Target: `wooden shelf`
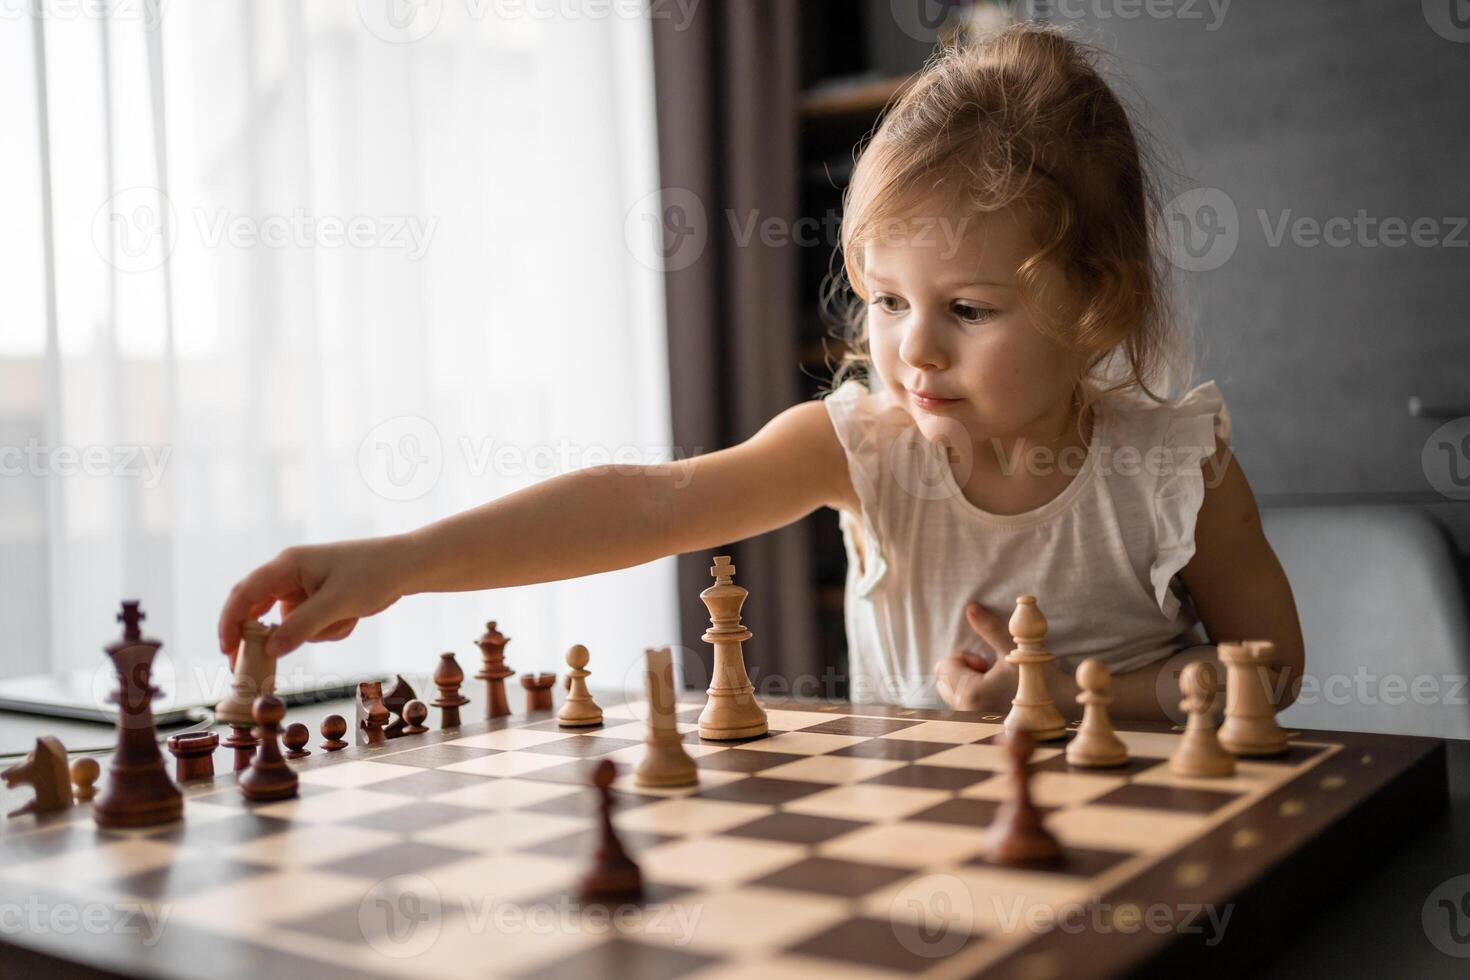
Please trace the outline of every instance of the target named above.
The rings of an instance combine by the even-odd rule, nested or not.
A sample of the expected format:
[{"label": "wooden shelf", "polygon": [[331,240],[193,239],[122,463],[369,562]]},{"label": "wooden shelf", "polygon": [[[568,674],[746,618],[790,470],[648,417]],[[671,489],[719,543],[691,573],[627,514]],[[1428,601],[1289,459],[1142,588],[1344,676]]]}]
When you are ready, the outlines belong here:
[{"label": "wooden shelf", "polygon": [[847,81],[825,83],[802,93],[799,103],[800,116],[811,119],[875,115],[910,84],[914,76],[879,78],[860,78]]}]

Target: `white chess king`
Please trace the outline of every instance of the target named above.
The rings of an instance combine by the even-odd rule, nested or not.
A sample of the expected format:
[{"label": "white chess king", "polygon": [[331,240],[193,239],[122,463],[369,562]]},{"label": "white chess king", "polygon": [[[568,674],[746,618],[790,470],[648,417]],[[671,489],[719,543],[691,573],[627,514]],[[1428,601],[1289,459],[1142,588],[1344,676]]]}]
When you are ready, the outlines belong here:
[{"label": "white chess king", "polygon": [[716,556],[710,571],[717,583],[701,593],[701,598],[710,611],[712,625],[701,638],[715,647],[711,686],[707,690],[708,700],[698,720],[699,735],[703,738],[717,740],[733,740],[756,737],[768,733],[768,721],[765,713],[757,701],[744,664],[742,643],[754,635],[740,623],[740,610],[749,592],[731,581],[736,572],[729,556]]}]

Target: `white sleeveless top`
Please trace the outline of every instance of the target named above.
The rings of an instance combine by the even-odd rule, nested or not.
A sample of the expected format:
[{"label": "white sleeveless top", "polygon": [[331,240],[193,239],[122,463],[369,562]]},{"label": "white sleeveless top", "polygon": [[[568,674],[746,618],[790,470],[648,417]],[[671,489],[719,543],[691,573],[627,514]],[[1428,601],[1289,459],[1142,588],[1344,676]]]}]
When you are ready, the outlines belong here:
[{"label": "white sleeveless top", "polygon": [[861,507],[863,553],[856,548],[852,514],[839,512],[848,562],[845,601],[851,701],[942,708],[933,675],[938,661],[956,650],[983,651],[963,612],[972,599],[1007,621],[1019,595],[1034,594],[1050,626],[1045,644],[1067,671],[1088,656],[1102,659],[1114,673],[1140,668],[1204,640],[1193,607],[1176,576],[1194,554],[1194,525],[1205,492],[1202,462],[1214,453],[1217,433],[1229,445],[1231,425],[1221,394],[1213,381],[1198,386],[1176,401],[1161,405],[1138,393],[1108,395],[1096,404],[1092,439],[1080,469],[1060,495],[1033,511],[1006,516],[985,512],[966,500],[942,449],[924,438],[906,411],[852,379],[825,398]]}]

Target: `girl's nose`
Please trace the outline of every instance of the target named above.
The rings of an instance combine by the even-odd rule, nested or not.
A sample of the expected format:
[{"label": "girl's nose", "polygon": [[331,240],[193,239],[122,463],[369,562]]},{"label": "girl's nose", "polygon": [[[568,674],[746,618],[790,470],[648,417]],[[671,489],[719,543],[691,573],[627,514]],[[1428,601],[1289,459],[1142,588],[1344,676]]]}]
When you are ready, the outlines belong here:
[{"label": "girl's nose", "polygon": [[939,326],[927,315],[915,312],[910,318],[899,348],[899,353],[902,360],[917,371],[941,371],[947,367],[949,359],[939,332]]}]

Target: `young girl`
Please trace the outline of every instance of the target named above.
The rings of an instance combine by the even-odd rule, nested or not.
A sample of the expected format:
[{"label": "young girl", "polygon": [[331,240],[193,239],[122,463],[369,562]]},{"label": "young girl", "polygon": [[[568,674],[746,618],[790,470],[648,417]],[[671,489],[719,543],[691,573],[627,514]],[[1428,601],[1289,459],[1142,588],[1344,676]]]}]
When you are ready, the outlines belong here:
[{"label": "young girl", "polygon": [[841,239],[847,280],[858,299],[849,325],[851,346],[831,395],[781,412],[747,442],[670,466],[574,471],[414,531],[395,536],[289,548],[235,585],[218,624],[222,650],[236,650],[242,621],[284,605],[272,652],[281,655],[310,640],[339,639],[407,593],[505,588],[607,571],[768,532],[824,506],[838,509],[849,561],[846,602],[851,699],[1002,711],[1016,691],[1006,624],[1018,595],[1035,593],[1050,626],[1046,644],[1059,658],[1047,684],[1060,709],[1076,713],[1072,673],[1082,658],[1097,657],[1113,671],[1114,715],[1157,719],[1176,712],[1181,661],[1213,656],[1209,640],[1267,639],[1279,652],[1278,699],[1284,707],[1303,666],[1302,641],[1289,585],[1261,529],[1253,494],[1230,452],[1230,417],[1214,383],[1203,384],[1170,401],[1154,391],[1169,374],[1176,329],[1166,296],[1167,268],[1155,235],[1160,201],[1126,111],[1097,72],[1091,51],[1052,28],[1021,24],[936,56],[888,113],[859,158],[846,197]]}]

